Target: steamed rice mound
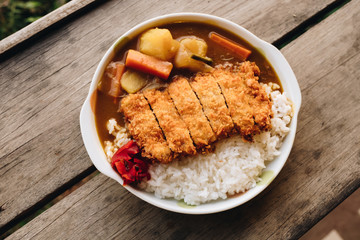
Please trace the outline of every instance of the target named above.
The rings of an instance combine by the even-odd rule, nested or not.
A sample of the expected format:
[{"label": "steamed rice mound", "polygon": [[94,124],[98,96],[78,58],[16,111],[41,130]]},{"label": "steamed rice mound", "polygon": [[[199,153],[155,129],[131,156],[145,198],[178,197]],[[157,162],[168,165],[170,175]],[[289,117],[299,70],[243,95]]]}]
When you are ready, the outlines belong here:
[{"label": "steamed rice mound", "polygon": [[[215,145],[215,152],[206,154],[198,154],[194,156],[184,157],[167,164],[162,164],[156,163],[150,166],[149,171],[151,178],[148,182],[143,181],[139,187],[149,192],[153,192],[158,198],[173,198],[179,200],[183,199],[186,204],[195,205],[218,199],[225,199],[229,195],[245,191],[255,186],[267,161],[273,160],[276,156],[280,155],[280,149],[283,139],[289,131],[289,126],[292,115],[292,104],[285,94],[277,90],[279,86],[273,83],[263,84],[273,103],[272,108],[274,115],[271,121],[272,127],[271,131],[254,136],[254,143],[244,142],[239,135],[218,141]],[[116,139],[112,142],[108,141],[105,142],[105,152],[109,160],[119,147],[125,144],[130,138],[124,128],[121,128],[114,119],[109,119],[107,126],[110,134],[114,135]]]}]

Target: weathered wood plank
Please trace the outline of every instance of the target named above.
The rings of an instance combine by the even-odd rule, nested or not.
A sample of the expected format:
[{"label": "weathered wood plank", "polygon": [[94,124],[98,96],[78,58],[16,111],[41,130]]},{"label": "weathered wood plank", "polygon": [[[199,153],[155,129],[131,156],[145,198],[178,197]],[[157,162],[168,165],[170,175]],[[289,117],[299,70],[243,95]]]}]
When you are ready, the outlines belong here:
[{"label": "weathered wood plank", "polygon": [[233,210],[217,214],[198,216],[183,215],[162,210],[145,203],[124,190],[119,184],[102,175],[97,176],[79,189],[13,234],[9,239],[29,238],[42,239],[64,238],[117,239],[255,239],[289,239],[298,238],[314,224],[360,185],[360,142],[358,137],[360,133],[360,86],[358,82],[360,58],[360,1],[352,1],[289,45],[283,51],[292,65],[300,83],[303,95],[303,106],[300,113],[299,128],[293,150],[285,167],[266,192],[248,203]]},{"label": "weathered wood plank", "polygon": [[90,80],[101,57],[116,38],[134,25],[152,17],[171,12],[192,11],[209,13],[227,18],[242,25],[267,41],[274,41],[332,2],[331,0],[308,0],[304,1],[296,0],[288,1],[282,0],[260,1],[210,1],[205,4],[200,0],[174,2],[162,0],[155,3],[148,1],[115,1],[109,1],[76,20],[50,32],[35,44],[20,52],[0,64],[0,89],[2,100],[0,107],[0,182],[0,205],[3,209],[0,213],[0,228],[72,179],[92,165],[83,147],[79,131],[78,118],[81,105],[87,93]]},{"label": "weathered wood plank", "polygon": [[22,42],[28,39],[43,30],[65,18],[72,14],[76,13],[78,10],[82,9],[86,6],[96,1],[97,0],[72,0],[72,1],[58,8],[46,15],[40,19],[30,24],[22,29],[7,37],[0,41],[0,54],[4,53],[4,52]]}]

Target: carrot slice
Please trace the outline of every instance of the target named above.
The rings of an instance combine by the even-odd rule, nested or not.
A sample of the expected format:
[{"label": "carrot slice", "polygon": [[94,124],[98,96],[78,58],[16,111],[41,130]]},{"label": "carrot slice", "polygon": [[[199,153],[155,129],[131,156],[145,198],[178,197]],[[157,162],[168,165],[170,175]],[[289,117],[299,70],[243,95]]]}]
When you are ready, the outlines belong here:
[{"label": "carrot slice", "polygon": [[151,56],[147,55],[144,54],[138,51],[133,50],[129,50],[127,55],[125,64],[126,66],[140,71],[146,73],[154,75],[164,79],[167,79],[169,76],[173,66],[172,63],[171,63],[167,61],[163,61]]},{"label": "carrot slice", "polygon": [[120,92],[121,85],[120,81],[123,74],[125,70],[125,65],[121,63],[116,63],[115,68],[116,71],[114,75],[116,76],[111,80],[110,89],[108,92],[109,95],[114,97],[118,97]]},{"label": "carrot slice", "polygon": [[251,51],[243,47],[229,39],[214,32],[212,32],[209,34],[209,38],[216,43],[224,47],[233,52],[245,60],[247,59],[247,58],[251,53]]}]

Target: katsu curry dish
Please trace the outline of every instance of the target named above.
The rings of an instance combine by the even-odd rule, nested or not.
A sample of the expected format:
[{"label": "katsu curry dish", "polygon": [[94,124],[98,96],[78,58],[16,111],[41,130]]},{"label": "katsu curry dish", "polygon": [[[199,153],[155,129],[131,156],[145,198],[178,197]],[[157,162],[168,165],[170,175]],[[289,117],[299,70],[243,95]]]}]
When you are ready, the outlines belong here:
[{"label": "katsu curry dish", "polygon": [[279,155],[282,142],[289,131],[289,126],[293,114],[292,103],[283,91],[278,77],[271,65],[259,51],[243,39],[221,28],[202,23],[188,22],[178,22],[146,30],[138,36],[128,41],[116,54],[105,70],[96,92],[95,113],[96,127],[107,158],[112,167],[121,177],[125,185],[129,185],[153,193],[158,197],[182,200],[191,206],[215,200],[227,198],[255,187],[266,164]]}]

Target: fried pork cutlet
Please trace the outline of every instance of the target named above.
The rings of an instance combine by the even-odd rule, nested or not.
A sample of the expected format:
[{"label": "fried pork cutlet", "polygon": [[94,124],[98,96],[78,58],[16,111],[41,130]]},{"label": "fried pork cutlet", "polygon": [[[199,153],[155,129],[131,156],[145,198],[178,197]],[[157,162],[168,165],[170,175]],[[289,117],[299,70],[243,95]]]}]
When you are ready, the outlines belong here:
[{"label": "fried pork cutlet", "polygon": [[142,150],[142,156],[151,159],[157,160],[163,163],[171,162],[174,156],[167,143],[153,113],[150,108],[147,101],[142,94],[130,94],[123,98],[120,104],[120,110],[124,115],[127,121],[129,122],[128,127],[129,131],[133,138]]},{"label": "fried pork cutlet", "polygon": [[192,88],[195,92],[200,101],[203,108],[205,114],[210,122],[212,128],[214,132],[218,138],[227,137],[234,129],[234,125],[232,119],[231,119],[229,110],[226,105],[224,97],[221,93],[221,91],[214,78],[211,74],[198,73],[190,84]]},{"label": "fried pork cutlet", "polygon": [[259,70],[257,66],[249,62],[245,62],[241,65],[232,67],[218,66],[212,73],[220,87],[224,96],[232,118],[234,123],[235,127],[245,140],[252,141],[252,136],[260,132],[260,130],[266,130],[271,128],[270,118],[272,114],[271,107],[271,103],[268,98],[265,91],[258,82],[258,78],[254,75],[259,75]]},{"label": "fried pork cutlet", "polygon": [[185,77],[177,76],[164,91],[154,90],[147,90],[142,93],[128,95],[121,100],[120,110],[128,122],[128,129],[133,138],[142,149],[142,156],[165,163],[169,162],[179,155],[189,155],[196,154],[196,148],[203,150],[208,147],[218,138],[229,136],[235,128],[245,140],[251,141],[254,135],[271,128],[272,105],[263,87],[258,83],[259,69],[254,63],[245,62],[240,65],[219,65],[211,73],[198,73],[190,84]]},{"label": "fried pork cutlet", "polygon": [[186,124],[190,132],[190,134],[196,146],[199,148],[205,147],[216,140],[216,137],[203,111],[200,103],[195,94],[191,88],[187,79],[183,77],[177,76],[173,81],[168,87],[168,91],[181,117]]},{"label": "fried pork cutlet", "polygon": [[144,96],[150,105],[153,111],[166,138],[166,140],[171,150],[176,153],[192,155],[196,154],[196,149],[190,136],[189,131],[185,123],[181,118],[174,105],[167,91],[162,92],[157,90],[151,89],[153,90],[147,90],[143,92]]}]

